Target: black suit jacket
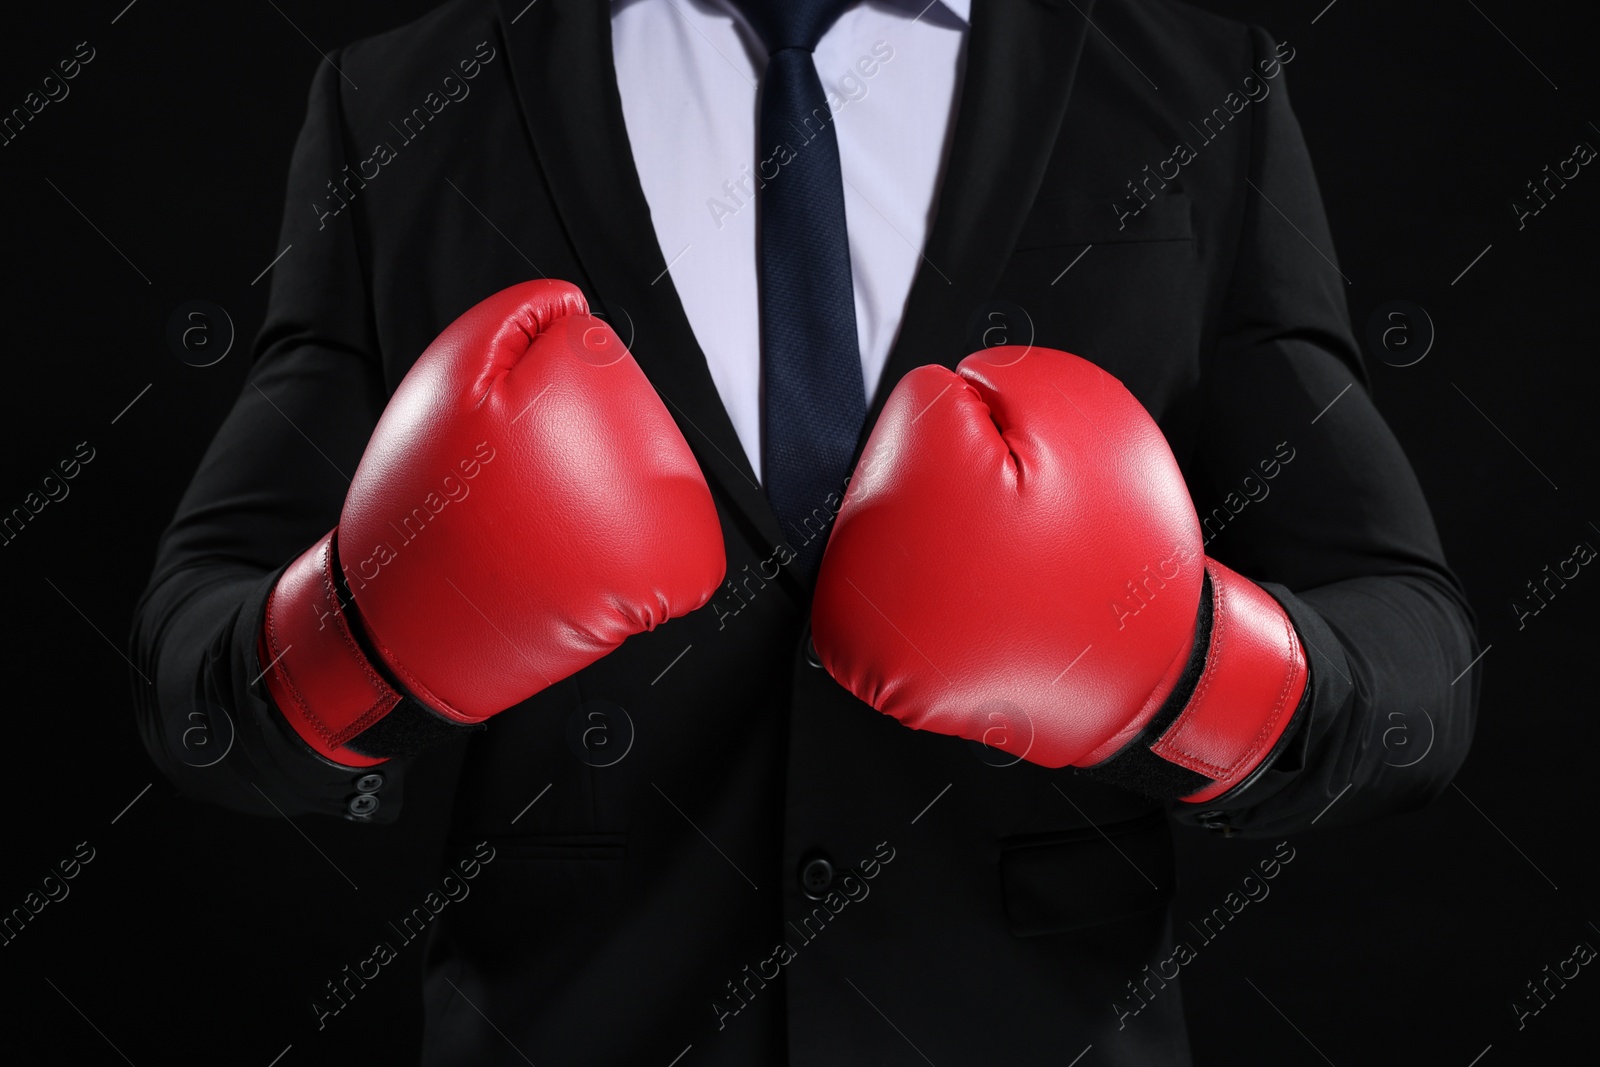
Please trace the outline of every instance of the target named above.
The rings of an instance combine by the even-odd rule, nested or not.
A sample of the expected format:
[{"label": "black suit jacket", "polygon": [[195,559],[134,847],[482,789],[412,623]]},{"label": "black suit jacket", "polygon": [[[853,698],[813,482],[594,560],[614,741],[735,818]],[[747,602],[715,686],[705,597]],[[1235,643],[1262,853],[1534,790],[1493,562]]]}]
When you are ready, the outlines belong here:
[{"label": "black suit jacket", "polygon": [[[448,859],[487,839],[496,851],[470,896],[428,923],[426,1062],[610,1064],[686,1064],[1062,1064],[1092,1043],[1096,1063],[1187,1063],[1177,982],[1151,984],[1146,966],[1170,969],[1172,854],[1163,804],[897,724],[860,703],[808,659],[806,584],[771,563],[783,536],[741,449],[674,290],[632,162],[612,66],[607,5],[586,0],[457,0],[414,24],[340,50],[318,72],[293,162],[271,301],[249,380],[166,531],[132,634],[137,665],[156,682],[138,711],[149,751],[191,795],[241,809],[389,820],[399,812],[405,761],[384,765],[374,802],[357,800],[360,775],[319,761],[281,723],[260,685],[254,642],[266,594],[281,567],[336,522],[349,478],[388,395],[431,339],[459,313],[495,290],[536,275],[574,280],[617,327],[694,448],[713,492],[726,539],[728,584],[707,607],[628,641],[611,655],[495,719],[465,745]],[[922,363],[954,364],[982,344],[1030,342],[1082,354],[1118,376],[1160,422],[1186,474],[1214,556],[1262,584],[1287,607],[1312,659],[1310,689],[1268,771],[1221,801],[1170,813],[1225,834],[1272,836],[1418,806],[1444,789],[1470,742],[1476,697],[1472,620],[1406,458],[1370,401],[1315,180],[1284,86],[1293,43],[1165,1],[975,0],[953,145],[925,252],[867,427],[901,374]],[[185,729],[225,712],[238,733],[228,758],[205,768],[185,750]],[[1433,733],[1428,757],[1413,764],[1385,738],[1422,711]],[[982,542],[950,566],[983,567]]]}]

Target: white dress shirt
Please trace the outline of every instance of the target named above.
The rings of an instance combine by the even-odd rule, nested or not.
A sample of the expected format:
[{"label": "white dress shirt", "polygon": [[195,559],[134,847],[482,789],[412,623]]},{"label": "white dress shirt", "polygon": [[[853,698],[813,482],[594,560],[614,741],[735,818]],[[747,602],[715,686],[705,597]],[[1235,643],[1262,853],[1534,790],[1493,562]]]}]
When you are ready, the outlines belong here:
[{"label": "white dress shirt", "polygon": [[[725,407],[758,478],[762,475],[756,195],[758,85],[767,60],[765,46],[726,0],[613,0],[612,19],[614,61],[629,141],[662,256]],[[869,402],[896,336],[934,212],[960,85],[971,0],[871,0],[848,8],[822,38],[813,54],[838,136],[863,380]]]}]

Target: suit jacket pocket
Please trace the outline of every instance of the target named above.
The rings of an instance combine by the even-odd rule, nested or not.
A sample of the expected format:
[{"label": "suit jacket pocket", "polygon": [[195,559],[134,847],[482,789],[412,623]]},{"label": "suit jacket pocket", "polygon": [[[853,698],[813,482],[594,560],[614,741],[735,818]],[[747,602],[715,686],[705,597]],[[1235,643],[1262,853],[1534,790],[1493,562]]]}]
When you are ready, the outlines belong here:
[{"label": "suit jacket pocket", "polygon": [[1092,200],[1081,196],[1038,200],[1025,219],[1015,250],[1075,245],[1192,240],[1194,236],[1190,198],[1180,191],[1158,192],[1137,214],[1119,218],[1120,212],[1126,209],[1126,200],[1114,201],[1123,208],[1114,207],[1112,199]]},{"label": "suit jacket pocket", "polygon": [[445,912],[460,955],[487,972],[508,976],[520,974],[524,993],[555,982],[614,927],[618,905],[627,893],[627,841],[624,833],[537,834],[490,836],[496,856],[477,880],[471,897]]},{"label": "suit jacket pocket", "polygon": [[489,841],[495,847],[520,860],[554,861],[619,861],[625,854],[626,835],[619,832],[595,832],[593,833],[509,835],[489,837]]},{"label": "suit jacket pocket", "polygon": [[1158,811],[1125,822],[1001,840],[1000,871],[1004,904],[1012,934],[1023,937],[1065,933],[1120,920],[1165,907],[1175,893],[1176,881],[1170,832],[1164,812]]}]

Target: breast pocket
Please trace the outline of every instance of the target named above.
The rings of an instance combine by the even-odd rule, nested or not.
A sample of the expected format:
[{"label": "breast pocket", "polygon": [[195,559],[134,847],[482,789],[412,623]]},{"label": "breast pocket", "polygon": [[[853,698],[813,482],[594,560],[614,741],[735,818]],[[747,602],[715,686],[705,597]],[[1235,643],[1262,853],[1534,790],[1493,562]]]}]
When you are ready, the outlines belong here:
[{"label": "breast pocket", "polygon": [[1197,381],[1203,329],[1218,286],[1205,252],[1205,229],[1188,194],[1173,190],[1160,193],[1135,216],[1119,221],[1109,198],[1063,197],[1036,202],[1026,219],[994,295],[1026,310],[1038,345],[1064,349],[1089,359],[1117,377],[1158,419]]},{"label": "breast pocket", "polygon": [[486,970],[526,975],[529,982],[553,982],[587,952],[616,923],[616,913],[628,887],[626,836],[620,832],[494,836],[487,840],[494,850],[470,897],[445,912],[462,954]]},{"label": "breast pocket", "polygon": [[1158,811],[1126,822],[1001,840],[1000,874],[1005,909],[1012,934],[1023,938],[1076,931],[1144,914],[1165,907],[1175,893],[1176,881],[1170,833],[1164,813]]},{"label": "breast pocket", "polygon": [[1123,215],[1111,200],[1092,200],[1082,197],[1049,198],[1038,201],[1025,219],[1015,250],[1020,251],[1066,246],[1123,243],[1135,244],[1194,240],[1194,231],[1191,200],[1184,193],[1173,191],[1158,194],[1136,214]]}]

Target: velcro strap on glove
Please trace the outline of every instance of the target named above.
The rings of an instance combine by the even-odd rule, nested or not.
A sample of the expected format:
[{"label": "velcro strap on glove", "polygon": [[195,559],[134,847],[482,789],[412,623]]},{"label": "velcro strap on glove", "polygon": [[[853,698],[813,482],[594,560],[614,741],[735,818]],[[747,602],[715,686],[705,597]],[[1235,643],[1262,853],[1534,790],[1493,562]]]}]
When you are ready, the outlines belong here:
[{"label": "velcro strap on glove", "polygon": [[1194,649],[1176,688],[1142,732],[1113,756],[1087,770],[1092,776],[1154,796],[1200,803],[1211,801],[1244,782],[1263,764],[1288,725],[1304,694],[1309,673],[1303,647],[1286,612],[1266,591],[1215,560],[1206,559],[1206,580]]}]

